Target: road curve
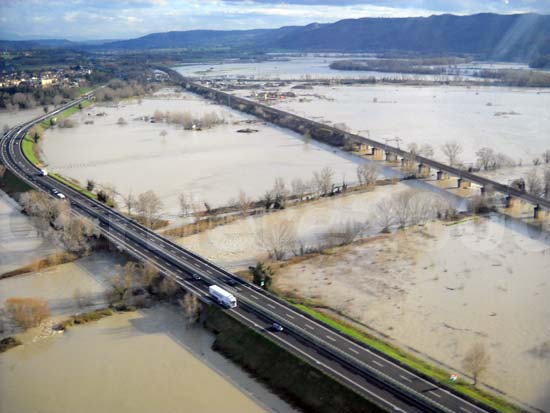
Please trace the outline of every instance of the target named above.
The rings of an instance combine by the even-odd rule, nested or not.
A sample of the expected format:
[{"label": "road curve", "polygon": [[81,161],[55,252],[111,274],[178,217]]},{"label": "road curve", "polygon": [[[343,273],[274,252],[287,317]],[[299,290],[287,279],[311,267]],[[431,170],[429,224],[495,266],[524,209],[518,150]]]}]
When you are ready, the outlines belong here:
[{"label": "road curve", "polygon": [[[230,291],[236,296],[239,306],[225,312],[331,376],[349,388],[390,412],[412,412],[470,413],[495,412],[491,408],[467,400],[413,372],[365,345],[316,320],[288,303],[237,277],[204,258],[171,242],[107,206],[86,196],[49,176],[39,176],[39,169],[26,158],[22,149],[22,139],[33,125],[89,98],[94,94],[89,94],[32,121],[10,129],[0,140],[0,161],[13,173],[33,188],[50,193],[54,188],[66,195],[73,211],[95,220],[103,235],[116,246],[138,259],[150,263],[187,290],[197,295],[201,300],[211,303],[208,294],[208,285],[217,284]],[[267,328],[275,321],[284,326],[284,332],[274,333]],[[191,274],[198,274],[203,278],[199,281],[193,280]],[[237,285],[228,285],[227,279],[232,279]]]}]

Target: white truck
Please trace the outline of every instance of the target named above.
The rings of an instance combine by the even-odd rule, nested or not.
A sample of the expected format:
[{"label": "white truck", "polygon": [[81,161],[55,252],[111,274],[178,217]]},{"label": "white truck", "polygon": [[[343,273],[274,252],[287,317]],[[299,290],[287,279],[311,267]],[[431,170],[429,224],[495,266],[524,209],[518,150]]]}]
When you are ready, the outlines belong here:
[{"label": "white truck", "polygon": [[212,297],[220,304],[229,308],[235,308],[237,305],[237,301],[235,297],[229,292],[216,285],[210,285],[209,288],[209,292]]}]

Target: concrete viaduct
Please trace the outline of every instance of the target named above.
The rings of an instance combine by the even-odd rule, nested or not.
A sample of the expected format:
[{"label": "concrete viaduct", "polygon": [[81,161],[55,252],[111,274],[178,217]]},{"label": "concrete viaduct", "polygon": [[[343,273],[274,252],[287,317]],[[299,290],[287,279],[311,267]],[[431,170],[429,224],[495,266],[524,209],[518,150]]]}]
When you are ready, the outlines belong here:
[{"label": "concrete viaduct", "polygon": [[483,196],[488,189],[504,194],[506,201],[506,207],[510,207],[517,200],[531,204],[533,208],[533,218],[537,219],[545,215],[550,217],[550,200],[544,199],[504,184],[483,177],[459,168],[448,165],[363,136],[355,134],[288,112],[284,111],[207,86],[184,77],[174,70],[162,68],[162,70],[168,72],[172,78],[182,82],[184,88],[189,91],[228,106],[237,110],[251,114],[279,126],[285,127],[303,135],[307,135],[316,140],[338,147],[353,147],[372,156],[373,160],[401,163],[402,166],[408,165],[417,171],[417,176],[423,177],[430,176],[432,169],[436,171],[437,180],[445,179],[452,176],[457,178],[457,187],[466,188],[470,187],[472,183],[479,185]]}]

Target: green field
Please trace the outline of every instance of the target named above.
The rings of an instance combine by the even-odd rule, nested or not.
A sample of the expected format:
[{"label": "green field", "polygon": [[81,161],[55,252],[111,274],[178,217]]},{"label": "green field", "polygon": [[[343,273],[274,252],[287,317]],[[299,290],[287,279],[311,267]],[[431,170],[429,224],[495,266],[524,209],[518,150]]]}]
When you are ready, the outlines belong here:
[{"label": "green field", "polygon": [[449,380],[451,373],[402,350],[379,339],[365,333],[350,325],[335,319],[322,312],[303,304],[294,304],[301,310],[309,314],[320,321],[372,347],[415,370],[433,378],[439,382],[451,387],[504,413],[516,413],[522,410],[505,400],[471,385],[463,380],[458,380],[455,384]]}]

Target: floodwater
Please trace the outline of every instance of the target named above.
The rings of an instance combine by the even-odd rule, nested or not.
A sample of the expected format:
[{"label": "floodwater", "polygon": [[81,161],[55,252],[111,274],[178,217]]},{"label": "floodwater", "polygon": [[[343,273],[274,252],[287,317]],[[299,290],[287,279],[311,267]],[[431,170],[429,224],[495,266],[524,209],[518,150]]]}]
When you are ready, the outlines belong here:
[{"label": "floodwater", "polygon": [[439,222],[401,232],[378,241],[350,247],[332,256],[322,256],[282,269],[275,278],[277,287],[319,301],[388,336],[399,345],[436,359],[462,374],[462,360],[469,347],[478,342],[485,344],[492,361],[480,380],[526,403],[548,411],[550,383],[550,358],[547,350],[550,345],[550,305],[548,299],[550,292],[550,239],[547,233],[541,233],[515,220],[496,215],[447,226]]},{"label": "floodwater", "polygon": [[297,249],[300,244],[306,248],[317,247],[323,234],[331,229],[338,228],[348,223],[357,223],[362,225],[364,229],[361,235],[365,236],[376,232],[379,226],[376,222],[376,204],[381,200],[407,189],[406,185],[401,183],[396,185],[381,186],[370,192],[358,193],[352,193],[332,198],[327,198],[292,207],[265,215],[249,217],[193,235],[179,239],[177,243],[232,270],[244,269],[260,260],[268,259],[268,252],[262,247],[261,236],[262,231],[267,231],[289,223],[295,235]]},{"label": "floodwater", "polygon": [[20,346],[0,355],[0,411],[24,413],[53,412],[59,413],[116,412],[122,413],[177,412],[226,412],[231,413],[292,412],[292,408],[267,391],[230,362],[210,349],[214,337],[201,328],[187,328],[180,314],[171,307],[159,306],[143,311],[117,314],[83,326],[70,328],[67,332]]},{"label": "floodwater", "polygon": [[59,265],[42,270],[0,280],[0,306],[3,306],[8,297],[39,297],[47,300],[53,316],[74,314],[83,310],[76,305],[75,297],[77,293],[85,298],[89,307],[106,305],[103,294],[109,284],[108,279],[121,271],[119,265],[124,264],[122,260],[116,258],[112,255],[105,253],[93,253],[93,254],[70,263]]},{"label": "floodwater", "polygon": [[[350,156],[314,142],[305,143],[300,136],[290,131],[263,124],[232,124],[250,118],[228,108],[210,103],[188,93],[181,95],[158,96],[144,99],[141,104],[136,101],[124,102],[117,107],[95,107],[73,117],[79,123],[75,128],[47,130],[43,144],[43,156],[49,169],[78,180],[84,184],[90,178],[101,184],[113,184],[119,194],[136,194],[153,189],[163,200],[166,214],[179,213],[178,196],[182,193],[192,194],[199,205],[206,201],[213,206],[226,204],[228,200],[237,198],[240,189],[255,199],[271,188],[276,177],[283,177],[288,184],[296,176],[309,179],[313,173],[327,166],[335,171],[335,181],[355,180],[356,166]],[[228,123],[203,131],[185,131],[172,125],[145,122],[136,118],[146,115],[151,116],[157,110],[188,111],[196,115],[214,111],[225,118]],[[258,128],[258,133],[237,133],[238,128]],[[121,116],[129,123],[125,127],[115,124]],[[160,135],[161,130],[168,131],[164,140]],[[94,120],[94,125],[83,124],[87,120]],[[103,111],[107,116],[94,116]]]},{"label": "floodwater", "polygon": [[20,124],[31,120],[43,114],[44,113],[42,108],[35,108],[33,109],[12,111],[0,110],[0,127],[2,128],[6,125],[9,127],[13,127]]},{"label": "floodwater", "polygon": [[[340,60],[350,60],[358,56],[322,56],[306,55],[297,57],[284,57],[280,60],[249,63],[237,62],[230,62],[203,64],[192,64],[180,66],[173,68],[185,76],[205,78],[221,77],[234,78],[242,77],[262,79],[315,79],[338,78],[358,78],[373,77],[378,79],[387,78],[422,79],[446,79],[453,78],[453,76],[441,76],[375,72],[369,71],[346,71],[334,70],[329,67],[332,62]],[[458,66],[461,74],[468,75],[477,70],[484,69],[503,69],[507,68],[522,69],[527,68],[526,65],[507,63],[474,62]]]},{"label": "floodwater", "polygon": [[[524,164],[530,164],[532,159],[540,156],[546,149],[550,149],[550,91],[525,88],[487,87],[421,86],[385,85],[365,86],[355,85],[351,86],[325,87],[320,86],[308,91],[297,91],[298,98],[277,102],[277,107],[308,117],[334,123],[344,123],[354,131],[382,142],[395,146],[395,137],[399,138],[401,147],[406,148],[409,143],[430,144],[436,149],[435,158],[447,161],[441,150],[441,145],[448,141],[458,141],[464,149],[458,158],[467,164],[475,163],[477,151],[483,147],[489,147],[510,157],[516,161],[522,160]],[[299,97],[306,97],[306,102],[300,102]]]},{"label": "floodwater", "polygon": [[14,200],[7,196],[4,192],[0,191],[0,274],[7,272],[28,264],[42,257],[53,254],[56,250],[53,246],[42,238],[38,236],[35,229],[28,218],[20,212],[20,207]]}]

